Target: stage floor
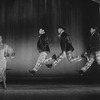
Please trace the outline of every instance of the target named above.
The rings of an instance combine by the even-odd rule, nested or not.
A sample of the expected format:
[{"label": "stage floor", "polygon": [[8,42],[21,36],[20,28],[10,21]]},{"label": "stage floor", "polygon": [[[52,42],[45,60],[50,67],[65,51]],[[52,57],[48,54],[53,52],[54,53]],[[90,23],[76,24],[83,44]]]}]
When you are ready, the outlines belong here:
[{"label": "stage floor", "polygon": [[79,84],[42,84],[36,83],[38,84],[7,84],[8,89],[4,90],[0,87],[0,100],[100,100],[100,84],[81,84],[83,85]]}]

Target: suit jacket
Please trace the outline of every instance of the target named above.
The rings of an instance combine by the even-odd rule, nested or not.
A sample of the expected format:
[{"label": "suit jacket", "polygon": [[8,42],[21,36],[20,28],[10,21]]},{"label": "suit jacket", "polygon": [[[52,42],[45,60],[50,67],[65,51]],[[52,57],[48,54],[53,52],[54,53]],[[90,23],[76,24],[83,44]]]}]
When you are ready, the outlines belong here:
[{"label": "suit jacket", "polygon": [[50,52],[49,44],[48,43],[48,39],[46,35],[47,34],[42,34],[41,36],[40,34],[37,44],[37,48],[40,53],[44,51],[46,51]]},{"label": "suit jacket", "polygon": [[65,51],[66,52],[71,51],[75,50],[74,49],[71,42],[69,35],[67,33],[63,32],[60,37],[60,43],[62,52]]}]

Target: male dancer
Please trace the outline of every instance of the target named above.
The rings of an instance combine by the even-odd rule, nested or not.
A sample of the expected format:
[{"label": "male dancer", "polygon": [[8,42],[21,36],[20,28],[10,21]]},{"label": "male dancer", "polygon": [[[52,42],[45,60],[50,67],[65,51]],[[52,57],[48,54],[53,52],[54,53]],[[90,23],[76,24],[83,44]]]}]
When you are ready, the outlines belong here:
[{"label": "male dancer", "polygon": [[81,75],[82,75],[89,69],[95,60],[96,60],[97,64],[99,64],[100,66],[100,34],[98,31],[97,33],[97,28],[90,28],[91,38],[90,36],[89,46],[87,52],[88,55],[87,56],[88,59],[84,67],[80,68],[82,69],[77,72]]},{"label": "male dancer", "polygon": [[50,61],[51,63],[51,61],[56,59],[56,55],[54,54],[52,57],[48,58],[47,57],[48,53],[50,53],[50,47],[49,49],[48,39],[45,33],[44,29],[41,28],[39,31],[39,38],[37,44],[37,48],[40,54],[37,61],[35,66],[32,70],[28,70],[31,75],[34,76],[35,75],[35,71],[36,73],[42,65],[48,63]]},{"label": "male dancer", "polygon": [[57,63],[59,63],[62,59],[67,57],[68,61],[72,63],[73,62],[77,62],[82,60],[82,57],[80,56],[73,57],[72,53],[74,50],[74,49],[71,42],[70,36],[65,32],[65,28],[61,26],[58,28],[58,33],[59,33],[58,37],[60,38],[60,44],[62,52],[61,52],[55,61],[51,64],[46,64],[47,67],[51,68],[53,66],[57,65]]}]

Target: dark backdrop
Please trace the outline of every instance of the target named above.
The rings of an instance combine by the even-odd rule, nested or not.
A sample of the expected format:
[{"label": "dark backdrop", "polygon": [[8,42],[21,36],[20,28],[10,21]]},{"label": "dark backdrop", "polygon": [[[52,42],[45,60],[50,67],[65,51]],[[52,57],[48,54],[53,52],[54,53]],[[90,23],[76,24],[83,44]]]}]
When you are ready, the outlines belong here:
[{"label": "dark backdrop", "polygon": [[[96,3],[90,0],[1,0],[0,3],[0,33],[3,37],[3,41],[7,43],[9,45],[15,50],[16,54],[15,58],[11,60],[9,59],[7,64],[7,68],[13,69],[8,71],[8,75],[13,75],[11,76],[18,75],[27,75],[28,77],[29,73],[27,71],[28,69],[32,69],[35,65],[36,62],[39,55],[36,45],[38,37],[38,29],[44,27],[49,38],[51,53],[49,56],[53,55],[55,52],[57,55],[61,52],[59,42],[57,30],[58,25],[62,25],[66,27],[66,31],[71,37],[72,43],[75,49],[74,53],[73,51],[73,56],[79,55],[85,51],[87,46],[89,37],[90,35],[89,31],[90,27],[94,26],[94,25],[98,26],[99,10],[99,5]],[[86,61],[84,60],[80,62],[74,63],[69,63],[67,59],[62,60],[58,65],[51,69],[49,69],[44,66],[41,67],[37,73],[37,76],[53,76],[51,77],[58,76],[64,76],[68,74],[69,75],[77,75],[76,71],[74,70],[78,70],[82,67],[83,67]]]}]

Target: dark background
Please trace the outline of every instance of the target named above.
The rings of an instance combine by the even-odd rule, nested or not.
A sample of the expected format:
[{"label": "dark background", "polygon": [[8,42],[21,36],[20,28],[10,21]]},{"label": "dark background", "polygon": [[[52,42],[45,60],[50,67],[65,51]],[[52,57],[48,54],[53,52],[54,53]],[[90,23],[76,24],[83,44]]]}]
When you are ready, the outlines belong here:
[{"label": "dark background", "polygon": [[[57,55],[61,52],[59,42],[57,30],[57,27],[59,27],[59,25],[65,26],[66,27],[66,31],[71,37],[72,43],[75,49],[73,53],[73,56],[79,55],[83,53],[86,49],[88,44],[88,40],[90,35],[89,31],[91,27],[95,26],[99,27],[99,4],[94,2],[90,0],[1,0],[0,3],[0,34],[3,38],[3,42],[8,44],[9,45],[15,50],[16,54],[15,58],[11,60],[9,59],[8,58],[7,68],[13,69],[7,72],[7,76],[14,77],[19,77],[29,76],[29,74],[26,70],[31,69],[35,66],[35,64],[39,55],[37,48],[38,30],[43,27],[46,31],[47,36],[48,35],[50,46],[51,52],[49,56],[53,55],[55,52]],[[38,77],[67,77],[65,78],[72,77],[78,77],[78,75],[75,70],[78,70],[85,65],[85,59],[80,62],[74,63],[69,63],[67,59],[67,58],[63,60],[58,64],[58,65],[51,69],[46,68],[48,67],[43,66],[40,68],[36,75]],[[89,77],[93,79],[99,79],[100,68],[99,67],[95,62],[92,67],[86,72],[87,77]]]}]

